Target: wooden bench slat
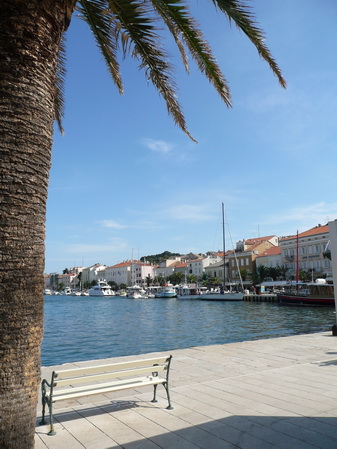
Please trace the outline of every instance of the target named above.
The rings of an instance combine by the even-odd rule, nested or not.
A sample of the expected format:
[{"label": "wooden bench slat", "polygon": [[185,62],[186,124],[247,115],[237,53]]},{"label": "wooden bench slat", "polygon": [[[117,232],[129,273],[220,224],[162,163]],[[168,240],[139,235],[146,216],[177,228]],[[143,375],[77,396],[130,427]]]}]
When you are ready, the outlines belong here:
[{"label": "wooden bench slat", "polygon": [[152,366],[144,368],[140,368],[129,370],[117,371],[109,372],[101,374],[89,375],[78,377],[73,377],[60,380],[59,381],[57,376],[54,386],[61,387],[69,385],[74,385],[86,383],[93,383],[97,381],[101,381],[107,379],[111,379],[116,378],[138,376],[144,374],[150,374],[156,372],[161,372],[166,370],[168,366],[162,365],[157,366]]},{"label": "wooden bench slat", "polygon": [[74,389],[66,390],[61,390],[54,393],[53,398],[53,402],[55,402],[67,399],[71,399],[86,396],[105,393],[110,392],[150,385],[162,384],[166,380],[158,377],[154,377],[152,378],[147,378],[134,380],[130,382],[125,381],[101,384],[98,384],[94,386],[78,387]]},{"label": "wooden bench slat", "polygon": [[159,364],[163,364],[168,361],[168,357],[158,357],[156,358],[144,359],[140,359],[135,361],[121,362],[111,364],[91,366],[91,367],[83,367],[74,368],[67,370],[57,370],[58,379],[62,379],[72,377],[77,377],[80,375],[99,373],[106,371],[117,370],[129,369],[143,366],[147,366]]}]

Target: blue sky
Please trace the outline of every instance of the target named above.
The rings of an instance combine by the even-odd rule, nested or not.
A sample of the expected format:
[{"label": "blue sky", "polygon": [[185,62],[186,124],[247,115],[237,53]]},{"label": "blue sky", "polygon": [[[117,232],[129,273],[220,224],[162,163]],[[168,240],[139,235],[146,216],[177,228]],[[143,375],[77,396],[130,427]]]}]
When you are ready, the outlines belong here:
[{"label": "blue sky", "polygon": [[121,97],[111,80],[86,24],[74,18],[67,35],[66,111],[64,120],[65,136],[55,131],[48,203],[47,207],[46,272],[61,271],[67,267],[99,263],[111,265],[124,260],[169,251],[182,253],[221,250],[221,201],[225,203],[227,220],[232,239],[227,231],[226,247],[232,247],[232,241],[266,235],[290,235],[337,218],[336,177],[337,155],[337,51],[337,2],[333,0],[255,0],[251,2],[258,22],[265,32],[267,45],[281,68],[287,83],[287,90],[282,89],[276,78],[245,36],[215,11],[210,1],[192,2],[197,17],[231,88],[233,108],[227,109],[207,80],[199,73],[192,60],[190,75],[186,74],[172,42],[168,39],[165,44],[173,56],[179,97],[189,130],[198,143],[193,143],[174,123],[167,113],[165,104],[131,58],[120,59],[125,91]]}]

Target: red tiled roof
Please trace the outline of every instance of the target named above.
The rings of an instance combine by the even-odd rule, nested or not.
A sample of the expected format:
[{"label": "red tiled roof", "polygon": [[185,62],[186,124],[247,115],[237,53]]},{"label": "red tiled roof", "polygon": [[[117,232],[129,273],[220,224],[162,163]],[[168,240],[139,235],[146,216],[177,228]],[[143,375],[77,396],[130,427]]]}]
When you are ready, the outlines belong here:
[{"label": "red tiled roof", "polygon": [[258,256],[257,257],[271,256],[281,254],[281,248],[279,247],[271,247]]},{"label": "red tiled roof", "polygon": [[[299,234],[299,238],[304,237],[306,237],[321,234],[330,232],[329,231],[329,226],[327,225],[319,225],[317,226],[312,228]],[[287,237],[283,237],[279,240],[283,241],[287,240],[296,239],[297,237],[297,235],[292,235]]]},{"label": "red tiled roof", "polygon": [[313,228],[309,229],[309,230],[299,234],[299,237],[303,237],[320,234],[329,232],[329,228],[328,225],[323,225],[325,226],[317,226]]},{"label": "red tiled roof", "polygon": [[260,243],[264,241],[272,239],[272,238],[276,236],[273,235],[272,236],[260,237],[256,238],[246,239],[244,242],[245,245],[252,245],[258,243]]},{"label": "red tiled roof", "polygon": [[119,263],[115,265],[108,267],[105,269],[117,268],[131,266],[131,264],[134,262],[132,261],[126,261]]},{"label": "red tiled roof", "polygon": [[177,262],[175,266],[177,268],[184,268],[188,266],[188,262],[183,263],[181,262]]}]

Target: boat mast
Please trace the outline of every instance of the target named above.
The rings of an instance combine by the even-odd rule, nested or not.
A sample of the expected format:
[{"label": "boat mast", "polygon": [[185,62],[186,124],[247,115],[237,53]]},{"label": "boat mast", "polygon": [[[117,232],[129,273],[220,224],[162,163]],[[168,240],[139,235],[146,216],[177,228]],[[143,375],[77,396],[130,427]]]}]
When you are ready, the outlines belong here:
[{"label": "boat mast", "polygon": [[226,281],[225,272],[225,231],[224,214],[224,204],[222,201],[222,225],[223,243],[223,260],[224,264],[223,279],[223,288],[225,292],[225,285]]},{"label": "boat mast", "polygon": [[299,232],[297,231],[296,248],[296,284],[298,290],[299,274]]}]

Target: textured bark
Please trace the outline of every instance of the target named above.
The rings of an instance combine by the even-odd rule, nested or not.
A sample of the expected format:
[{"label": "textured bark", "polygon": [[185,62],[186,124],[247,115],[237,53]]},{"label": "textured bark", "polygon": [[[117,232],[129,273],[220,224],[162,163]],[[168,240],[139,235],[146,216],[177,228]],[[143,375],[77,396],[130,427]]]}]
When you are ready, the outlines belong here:
[{"label": "textured bark", "polygon": [[33,448],[37,398],[40,376],[40,346],[43,334],[43,281],[44,259],[45,216],[51,154],[54,109],[54,85],[56,64],[60,38],[66,23],[66,0],[0,0],[0,324],[0,449]]}]

